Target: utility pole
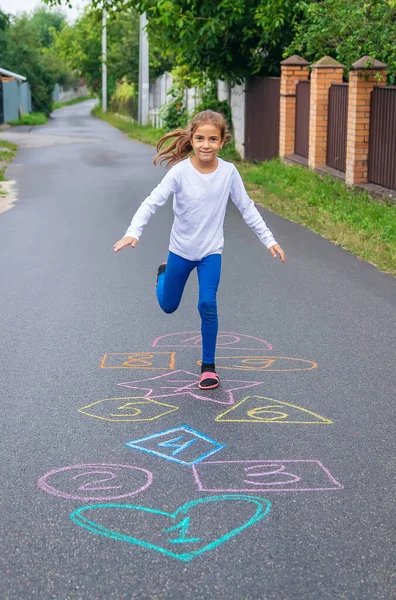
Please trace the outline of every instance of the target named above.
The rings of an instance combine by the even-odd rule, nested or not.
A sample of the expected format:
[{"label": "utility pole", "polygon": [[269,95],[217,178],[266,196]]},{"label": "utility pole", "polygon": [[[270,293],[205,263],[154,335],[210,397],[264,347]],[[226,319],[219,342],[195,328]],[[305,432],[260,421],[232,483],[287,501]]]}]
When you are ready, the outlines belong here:
[{"label": "utility pole", "polygon": [[146,13],[143,13],[140,17],[140,31],[139,54],[139,92],[138,115],[138,121],[140,125],[148,125],[149,101],[149,51],[147,29],[146,31],[147,20]]},{"label": "utility pole", "polygon": [[107,57],[107,41],[106,37],[107,31],[106,25],[107,17],[105,8],[103,8],[102,13],[102,111],[107,113],[107,63],[106,65]]}]

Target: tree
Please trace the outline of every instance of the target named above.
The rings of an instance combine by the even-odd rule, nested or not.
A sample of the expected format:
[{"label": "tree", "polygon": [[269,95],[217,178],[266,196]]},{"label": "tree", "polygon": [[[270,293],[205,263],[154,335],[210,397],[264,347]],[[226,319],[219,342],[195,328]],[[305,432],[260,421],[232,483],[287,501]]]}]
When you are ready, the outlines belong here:
[{"label": "tree", "polygon": [[[86,80],[88,86],[95,93],[100,93],[101,87],[102,57],[102,11],[88,6],[74,24],[65,26],[55,37],[55,46],[57,51],[70,67]],[[108,86],[109,96],[115,91],[116,81],[126,77],[128,83],[138,83],[139,37],[139,19],[137,13],[133,9],[123,13],[114,13],[109,15],[107,27],[107,50]]]},{"label": "tree", "polygon": [[52,109],[52,96],[54,88],[56,82],[70,81],[73,75],[65,69],[53,48],[53,37],[56,31],[61,31],[66,21],[65,15],[60,11],[50,12],[46,9],[38,8],[31,14],[23,13],[17,16],[7,15],[0,11],[0,44],[1,66],[9,70],[20,74],[26,77],[31,87],[33,109],[49,115]]},{"label": "tree", "polygon": [[98,92],[101,84],[101,54],[102,50],[101,43],[101,17],[99,11],[93,11],[87,8],[74,24],[64,26],[61,31],[55,34],[54,39],[55,50],[72,71],[76,72],[79,76],[83,76],[92,91]]},{"label": "tree", "polygon": [[296,24],[294,38],[285,54],[298,53],[308,60],[314,61],[326,55],[330,55],[343,64],[349,69],[353,62],[365,55],[369,55],[387,64],[390,83],[396,83],[396,0],[345,0],[341,2],[337,0],[319,0],[315,2],[304,0],[298,4],[302,12],[302,19]]},{"label": "tree", "polygon": [[[292,0],[105,0],[104,4],[109,12],[125,10],[125,6],[132,6],[140,12],[147,12],[150,43],[161,50],[161,55],[167,58],[171,56],[175,66],[187,66],[191,73],[201,73],[213,80],[220,78],[231,81],[240,81],[247,76],[256,73],[278,73],[280,60],[284,49],[292,41],[292,26],[298,12],[298,3]],[[61,4],[63,0],[45,0],[52,5]],[[93,0],[93,6],[103,6],[102,0]]]},{"label": "tree", "polygon": [[[55,48],[64,61],[86,81],[90,89],[95,93],[100,95],[101,91],[102,57],[102,10],[89,5],[74,24],[64,26],[55,36]],[[139,67],[139,15],[135,9],[131,8],[122,11],[112,11],[108,12],[107,29],[107,60],[108,92],[111,98],[116,88],[116,83],[122,80],[127,84],[132,84],[137,90]],[[169,65],[163,58],[159,50],[154,47],[150,47],[150,70],[153,77],[165,71]]]},{"label": "tree", "polygon": [[36,28],[40,41],[40,46],[44,48],[50,48],[53,43],[54,33],[60,31],[66,23],[66,17],[64,13],[60,11],[49,11],[48,9],[39,7],[34,10],[30,20],[33,27]]},{"label": "tree", "polygon": [[33,24],[26,12],[20,16],[12,18],[6,32],[7,36],[6,50],[2,53],[2,66],[9,70],[20,74],[26,77],[31,87],[32,97],[32,103],[35,110],[44,112],[49,116],[52,106],[52,94],[57,76],[57,68],[50,53],[44,53],[41,43],[39,31]]},{"label": "tree", "polygon": [[9,15],[8,15],[0,10],[0,56],[4,56],[6,52],[7,48],[7,41],[8,31],[10,24]]}]

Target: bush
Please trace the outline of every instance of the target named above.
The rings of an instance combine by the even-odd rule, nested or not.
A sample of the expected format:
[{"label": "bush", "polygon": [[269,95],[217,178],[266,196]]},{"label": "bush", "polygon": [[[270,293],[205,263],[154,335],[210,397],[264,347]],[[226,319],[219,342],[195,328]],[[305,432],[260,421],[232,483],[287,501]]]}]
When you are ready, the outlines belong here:
[{"label": "bush", "polygon": [[231,133],[233,132],[231,108],[227,100],[222,101],[218,100],[217,95],[217,88],[215,82],[210,81],[205,87],[201,96],[201,99],[196,112],[207,110],[211,110],[222,114],[226,120]]},{"label": "bush", "polygon": [[130,116],[137,121],[138,115],[138,99],[135,86],[133,83],[129,84],[125,77],[120,81],[116,83],[116,88],[111,98],[110,104],[110,108],[112,112]]},{"label": "bush", "polygon": [[184,87],[173,86],[170,91],[171,101],[166,106],[161,116],[163,120],[165,128],[171,131],[178,128],[182,128],[186,127],[188,118],[185,104]]}]

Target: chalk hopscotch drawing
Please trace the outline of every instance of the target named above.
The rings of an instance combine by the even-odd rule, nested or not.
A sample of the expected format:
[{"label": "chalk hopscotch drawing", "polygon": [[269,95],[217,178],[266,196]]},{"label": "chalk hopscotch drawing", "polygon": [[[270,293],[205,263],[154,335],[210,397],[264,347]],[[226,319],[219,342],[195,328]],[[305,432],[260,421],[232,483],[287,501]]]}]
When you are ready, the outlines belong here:
[{"label": "chalk hopscotch drawing", "polygon": [[[318,365],[314,361],[297,358],[273,356],[216,356],[216,368],[221,369],[244,370],[249,371],[286,372],[315,369]],[[201,365],[201,361],[197,361],[197,364]]]},{"label": "chalk hopscotch drawing", "polygon": [[183,370],[177,370],[172,372],[156,376],[146,379],[140,379],[117,384],[119,386],[128,388],[145,392],[145,397],[160,399],[189,395],[196,399],[206,401],[227,405],[232,405],[235,403],[234,392],[252,387],[262,385],[263,381],[251,381],[231,379],[222,379],[221,383],[221,387],[212,392],[205,392],[209,395],[204,395],[198,388],[199,375]]},{"label": "chalk hopscotch drawing", "polygon": [[205,491],[226,493],[233,492],[294,492],[340,490],[344,488],[318,460],[247,460],[245,461],[230,461],[206,462],[192,467],[195,480],[199,491]]},{"label": "chalk hopscotch drawing", "polygon": [[[259,338],[247,335],[227,332],[218,332],[216,344],[217,348],[236,350],[259,350],[272,351],[272,345],[268,342]],[[202,336],[200,331],[193,331],[191,332],[182,332],[167,334],[156,338],[153,342],[152,347],[202,347]]]},{"label": "chalk hopscotch drawing", "polygon": [[152,370],[161,370],[174,369],[175,365],[175,352],[113,352],[111,353],[105,353],[100,364],[101,368],[106,369],[129,369]]},{"label": "chalk hopscotch drawing", "polygon": [[332,424],[331,420],[321,416],[311,411],[286,402],[266,397],[254,395],[255,396],[248,396],[216,417],[216,422],[234,422],[257,423],[308,424]]},{"label": "chalk hopscotch drawing", "polygon": [[[173,513],[168,513],[161,510],[135,505],[111,504],[102,504],[80,507],[69,516],[73,522],[93,533],[153,550],[181,561],[188,562],[206,552],[214,549],[233,537],[262,520],[270,512],[271,501],[257,497],[242,495],[222,495],[203,498],[189,502],[180,507]],[[122,523],[122,529],[117,527],[117,520]]]},{"label": "chalk hopscotch drawing", "polygon": [[207,436],[185,425],[165,431],[153,434],[127,443],[126,445],[130,448],[143,451],[180,464],[190,466],[202,461],[209,456],[225,447],[227,444],[221,444],[213,440]]},{"label": "chalk hopscotch drawing", "polygon": [[42,490],[58,497],[75,500],[92,501],[118,500],[136,495],[146,490],[151,484],[153,480],[153,474],[146,469],[131,465],[107,464],[80,464],[53,469],[41,477],[38,481],[38,485]]},{"label": "chalk hopscotch drawing", "polygon": [[115,422],[129,422],[150,421],[154,420],[179,409],[178,407],[160,402],[148,397],[143,397],[138,397],[109,398],[100,400],[78,409],[80,413],[100,419]]}]

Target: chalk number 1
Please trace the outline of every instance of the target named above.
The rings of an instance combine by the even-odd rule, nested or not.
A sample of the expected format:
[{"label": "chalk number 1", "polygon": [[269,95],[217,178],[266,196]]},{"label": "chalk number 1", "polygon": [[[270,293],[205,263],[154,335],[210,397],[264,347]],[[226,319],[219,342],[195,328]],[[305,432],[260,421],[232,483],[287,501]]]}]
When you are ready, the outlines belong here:
[{"label": "chalk number 1", "polygon": [[178,538],[174,539],[170,539],[166,540],[170,543],[175,544],[191,543],[200,542],[200,538],[187,538],[186,535],[190,526],[190,518],[186,516],[181,522],[174,526],[167,529],[163,530],[165,533],[180,530]]}]

